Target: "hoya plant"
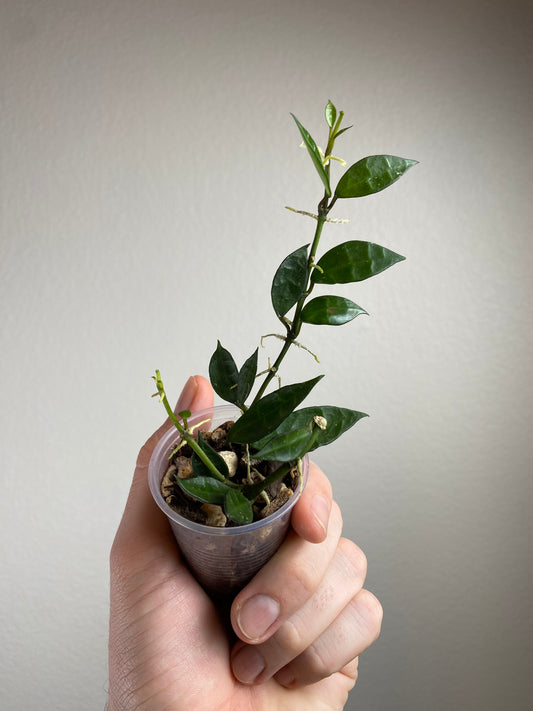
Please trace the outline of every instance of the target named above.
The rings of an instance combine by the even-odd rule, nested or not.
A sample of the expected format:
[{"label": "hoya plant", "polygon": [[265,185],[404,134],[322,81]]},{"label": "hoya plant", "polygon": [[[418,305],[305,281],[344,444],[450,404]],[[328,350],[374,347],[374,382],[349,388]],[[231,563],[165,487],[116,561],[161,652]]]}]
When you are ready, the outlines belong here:
[{"label": "hoya plant", "polygon": [[[360,159],[345,170],[333,188],[331,171],[332,161],[347,164],[333,155],[335,143],[351,126],[342,127],[344,115],[329,100],[325,108],[327,135],[324,152],[296,117],[291,114],[323,187],[323,192],[315,213],[295,211],[314,219],[314,234],[311,242],[299,247],[285,257],[274,274],[271,286],[272,307],[282,327],[280,350],[274,362],[258,373],[258,347],[239,369],[232,355],[219,341],[209,363],[209,376],[213,388],[220,398],[236,406],[243,413],[229,426],[226,443],[237,448],[247,463],[247,476],[238,481],[234,479],[226,458],[211,446],[198,427],[189,427],[190,411],[183,411],[175,415],[168,401],[160,373],[156,370],[157,393],[180,436],[179,448],[188,446],[192,452],[192,472],[188,478],[176,478],[180,488],[189,497],[201,502],[220,506],[229,520],[236,524],[245,524],[254,520],[253,504],[271,485],[296,467],[305,454],[331,443],[366,415],[356,410],[328,405],[299,406],[323,376],[292,384],[281,384],[280,369],[285,356],[293,345],[305,348],[299,340],[302,326],[341,326],[368,312],[348,298],[329,293],[331,285],[362,281],[379,274],[405,258],[381,245],[359,240],[344,241],[320,255],[319,249],[322,232],[326,223],[343,221],[331,219],[330,213],[338,201],[368,196],[380,192],[394,183],[418,161],[390,155],[373,155]],[[257,461],[276,462],[267,475],[254,476]]]}]

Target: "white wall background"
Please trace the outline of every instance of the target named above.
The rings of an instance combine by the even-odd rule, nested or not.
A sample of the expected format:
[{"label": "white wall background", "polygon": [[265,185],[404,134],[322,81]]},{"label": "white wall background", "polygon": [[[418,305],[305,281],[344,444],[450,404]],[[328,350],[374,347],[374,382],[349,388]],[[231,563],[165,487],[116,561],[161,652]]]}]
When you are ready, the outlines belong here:
[{"label": "white wall background", "polygon": [[0,706],[11,711],[87,711],[105,707],[107,677],[108,551],[124,504],[138,447],[163,419],[149,378],[157,366],[176,395],[190,373],[204,373],[218,337],[242,361],[274,325],[268,297],[272,272],[285,255],[308,240],[313,224],[282,209],[284,205],[313,210],[321,188],[288,113],[293,110],[313,134],[321,134],[323,104],[331,97],[356,126],[344,139],[341,153],[352,161],[375,152],[417,158],[421,163],[388,192],[337,206],[337,216],[352,218],[350,226],[329,226],[324,240],[371,239],[406,255],[408,260],[382,276],[346,291],[372,314],[341,329],[310,328],[303,340],[321,355],[323,372],[299,351],[291,356],[288,376],[327,373],[315,397],[372,413],[350,435],[316,457],[331,477],[345,515],[346,534],[358,541],[370,558],[369,586],[384,602],[383,637],[362,659],[360,680],[347,708],[369,711],[523,711],[530,708],[533,625],[531,573],[532,440],[531,131],[532,10],[528,0],[387,1],[125,0],[0,1],[1,133],[0,337],[2,521]]}]

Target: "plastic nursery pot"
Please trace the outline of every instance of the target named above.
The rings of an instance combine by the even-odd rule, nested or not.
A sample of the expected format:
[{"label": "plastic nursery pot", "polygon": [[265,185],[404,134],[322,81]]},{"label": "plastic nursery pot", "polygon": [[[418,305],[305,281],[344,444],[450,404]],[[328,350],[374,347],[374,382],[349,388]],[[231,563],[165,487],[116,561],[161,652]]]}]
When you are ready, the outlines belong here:
[{"label": "plastic nursery pot", "polygon": [[[154,449],[149,465],[148,474],[150,490],[157,504],[167,516],[179,547],[195,577],[211,596],[225,598],[233,596],[248,583],[273,555],[282,543],[288,531],[291,512],[306,483],[309,465],[307,455],[302,459],[302,475],[299,487],[285,504],[269,517],[252,523],[228,528],[214,527],[191,521],[173,510],[165,501],[160,490],[162,479],[168,466],[169,457],[181,437],[173,425],[163,436]],[[224,405],[196,412],[188,419],[189,427],[202,422],[206,428],[213,429],[229,420],[236,420],[241,414],[239,408]]]}]

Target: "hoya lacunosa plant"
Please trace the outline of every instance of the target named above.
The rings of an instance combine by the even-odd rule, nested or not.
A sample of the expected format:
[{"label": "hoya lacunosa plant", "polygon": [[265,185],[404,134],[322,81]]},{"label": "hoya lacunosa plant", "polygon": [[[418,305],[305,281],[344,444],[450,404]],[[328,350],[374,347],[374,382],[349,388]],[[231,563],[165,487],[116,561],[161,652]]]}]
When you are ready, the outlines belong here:
[{"label": "hoya lacunosa plant", "polygon": [[[201,433],[188,426],[189,411],[175,415],[168,401],[159,370],[154,377],[160,398],[180,435],[180,446],[188,445],[192,450],[192,477],[177,480],[184,493],[198,501],[221,506],[229,519],[238,524],[245,524],[253,520],[253,503],[273,482],[285,476],[306,453],[332,442],[366,415],[358,411],[342,407],[318,405],[299,407],[323,375],[306,381],[280,386],[280,367],[291,346],[297,345],[303,325],[341,326],[367,311],[349,299],[329,293],[331,285],[362,281],[379,274],[405,258],[381,245],[359,240],[345,241],[323,253],[319,253],[321,234],[327,222],[336,222],[329,215],[337,201],[368,196],[390,187],[418,161],[390,155],[373,155],[361,159],[347,168],[333,188],[331,172],[334,146],[338,138],[351,127],[342,127],[344,115],[329,101],[324,109],[328,134],[324,152],[296,117],[292,116],[322,184],[323,192],[315,213],[301,212],[314,220],[314,235],[310,243],[299,247],[284,258],[274,275],[271,287],[271,301],[276,316],[283,328],[279,353],[273,363],[258,374],[258,347],[239,369],[232,355],[219,342],[209,364],[209,375],[214,391],[224,400],[237,406],[243,412],[227,432],[227,443],[239,447],[247,460],[249,474],[258,460],[278,463],[267,476],[246,477],[240,483],[233,480],[226,459],[209,444]],[[267,392],[274,378],[276,387]]]}]

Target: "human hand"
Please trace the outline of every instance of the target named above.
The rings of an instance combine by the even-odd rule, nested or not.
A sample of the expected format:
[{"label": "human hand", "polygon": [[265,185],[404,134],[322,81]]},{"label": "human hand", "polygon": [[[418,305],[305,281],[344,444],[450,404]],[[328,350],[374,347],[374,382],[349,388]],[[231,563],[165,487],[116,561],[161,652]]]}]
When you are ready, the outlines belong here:
[{"label": "human hand", "polygon": [[[147,472],[150,456],[161,435],[169,426],[168,421],[149,439],[140,452],[127,504],[111,550],[111,602],[109,655],[110,692],[109,711],[286,711],[330,711],[342,709],[357,678],[357,657],[379,634],[382,607],[373,595],[362,588],[366,571],[365,555],[350,541],[340,537],[342,523],[339,508],[332,500],[330,483],[317,466],[311,465],[307,484],[293,511],[289,535],[273,558],[236,597],[231,608],[231,623],[239,640],[233,644],[214,604],[198,584],[182,560],[166,518],[157,507],[148,489]],[[204,409],[212,405],[213,393],[209,382],[199,375],[188,380],[175,411]]]}]

